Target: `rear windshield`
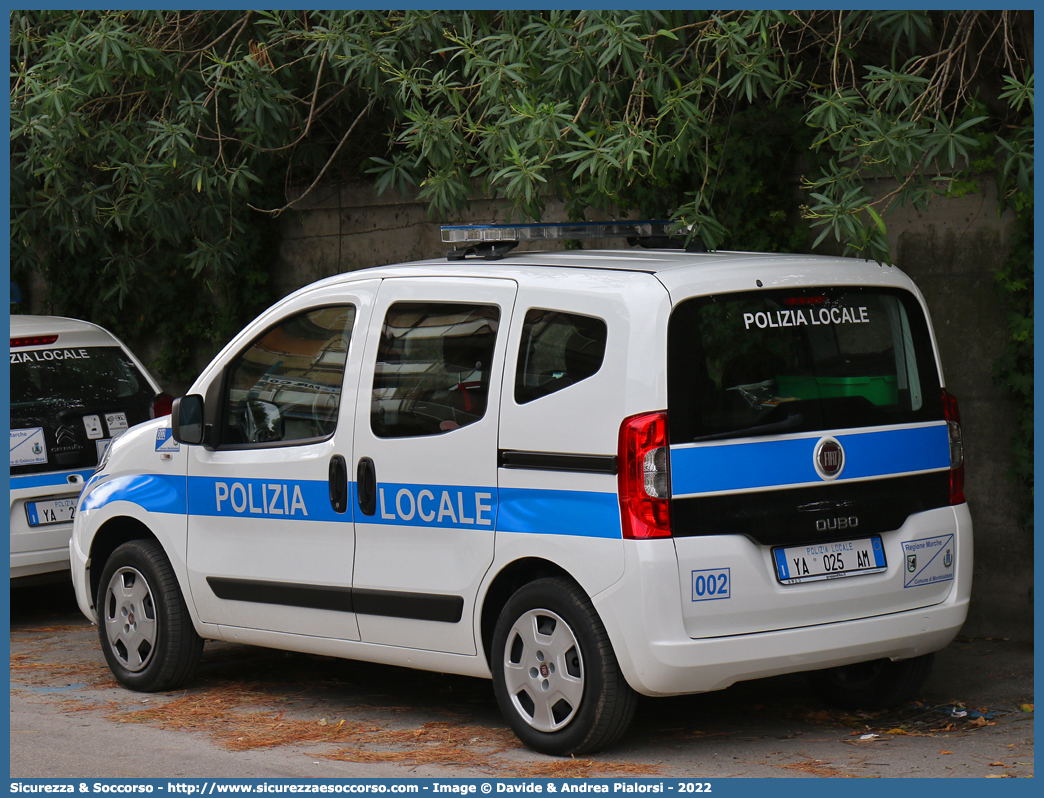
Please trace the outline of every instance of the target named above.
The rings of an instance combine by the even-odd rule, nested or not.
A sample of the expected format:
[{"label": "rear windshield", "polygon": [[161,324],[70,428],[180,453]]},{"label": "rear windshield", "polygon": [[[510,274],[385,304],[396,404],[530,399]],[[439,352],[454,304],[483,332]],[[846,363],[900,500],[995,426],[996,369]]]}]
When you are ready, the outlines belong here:
[{"label": "rear windshield", "polygon": [[927,421],[942,418],[940,385],[927,325],[917,300],[905,290],[854,288],[771,290],[694,298],[678,304],[672,315],[669,329],[668,380],[671,443]]},{"label": "rear windshield", "polygon": [[148,419],[148,403],[156,394],[145,378],[120,347],[85,347],[60,349],[13,351],[10,360],[11,392],[12,474],[92,467],[96,465],[101,441],[107,441],[128,427]]}]

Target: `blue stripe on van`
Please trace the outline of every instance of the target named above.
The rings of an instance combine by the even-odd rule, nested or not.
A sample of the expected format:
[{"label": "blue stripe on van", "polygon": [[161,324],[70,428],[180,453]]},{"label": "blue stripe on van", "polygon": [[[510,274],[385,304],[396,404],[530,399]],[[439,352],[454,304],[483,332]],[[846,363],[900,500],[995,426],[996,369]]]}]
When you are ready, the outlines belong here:
[{"label": "blue stripe on van", "polygon": [[[360,514],[355,501],[355,483],[350,484],[350,496],[357,523],[482,529],[526,533],[593,537],[617,539],[622,536],[617,494],[613,493],[506,488],[499,491],[492,487],[448,486],[380,483],[376,515],[368,517]],[[96,485],[82,501],[80,510],[93,510],[115,501],[133,502],[149,512],[215,517],[228,517],[304,521],[353,521],[352,515],[335,513],[330,505],[327,481],[274,480],[201,477],[186,478],[152,474],[117,477]]]},{"label": "blue stripe on van", "polygon": [[[813,466],[813,452],[821,436],[803,438],[759,440],[723,444],[719,443],[671,448],[671,471],[672,495],[676,497],[757,489],[783,488],[824,482]],[[836,481],[894,476],[949,468],[949,440],[946,423],[927,426],[880,430],[832,435],[845,450],[845,466]]]},{"label": "blue stripe on van", "polygon": [[[10,477],[10,490],[14,490],[45,487],[68,487],[74,484],[68,481],[69,475],[77,475],[85,481],[89,479],[94,472],[94,468],[82,471],[62,472],[31,475],[16,475]],[[76,487],[82,487],[80,483],[75,483]]]},{"label": "blue stripe on van", "polygon": [[534,489],[500,488],[500,507],[497,520],[497,531],[592,537],[618,539],[622,537],[619,502],[616,493],[608,493]]},{"label": "blue stripe on van", "polygon": [[186,477],[182,476],[152,475],[133,475],[116,477],[98,484],[85,495],[80,503],[79,512],[93,510],[115,501],[124,501],[136,504],[148,512],[185,514],[187,508],[185,490]]}]

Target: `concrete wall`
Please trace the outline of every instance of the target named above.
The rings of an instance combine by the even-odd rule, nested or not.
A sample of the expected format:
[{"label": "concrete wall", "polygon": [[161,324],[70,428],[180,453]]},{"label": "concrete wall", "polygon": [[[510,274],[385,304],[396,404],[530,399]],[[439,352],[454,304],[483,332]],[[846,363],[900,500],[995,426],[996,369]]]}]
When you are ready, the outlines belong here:
[{"label": "concrete wall", "polygon": [[[888,218],[894,262],[915,279],[926,297],[936,330],[948,388],[958,399],[962,415],[966,457],[966,490],[976,527],[976,561],[972,608],[964,633],[971,636],[1027,638],[1032,635],[1032,608],[1028,596],[1032,581],[1032,535],[1019,523],[1025,508],[1019,505],[1020,492],[1007,474],[1011,461],[1009,444],[1016,427],[1016,407],[1003,389],[994,385],[991,368],[1007,342],[1006,317],[993,284],[993,272],[1005,260],[1013,218],[997,214],[997,200],[988,193],[949,200],[936,199],[927,211],[896,210]],[[426,203],[388,193],[378,197],[371,185],[349,184],[327,187],[307,197],[300,210],[287,214],[281,222],[283,235],[278,268],[271,281],[279,297],[319,278],[345,271],[441,255],[447,248],[441,242],[437,223],[428,220]],[[507,220],[495,201],[475,201],[470,212],[448,223],[489,223]],[[566,219],[560,208],[549,207],[544,219]],[[881,184],[879,191],[886,194],[893,186]]]},{"label": "concrete wall", "polygon": [[947,387],[959,399],[966,457],[966,491],[976,528],[976,559],[972,609],[965,630],[973,636],[1000,637],[1030,636],[1033,609],[1029,597],[1033,582],[1033,532],[1020,524],[1027,509],[1020,501],[1021,495],[1007,472],[1011,466],[1010,443],[1017,430],[1017,405],[993,379],[993,364],[1004,351],[1009,336],[1006,316],[992,276],[1006,258],[1014,221],[1012,214],[998,215],[992,181],[983,187],[987,194],[935,201],[927,212],[904,210],[892,214],[888,219],[895,262],[917,282],[929,306],[938,341]]}]

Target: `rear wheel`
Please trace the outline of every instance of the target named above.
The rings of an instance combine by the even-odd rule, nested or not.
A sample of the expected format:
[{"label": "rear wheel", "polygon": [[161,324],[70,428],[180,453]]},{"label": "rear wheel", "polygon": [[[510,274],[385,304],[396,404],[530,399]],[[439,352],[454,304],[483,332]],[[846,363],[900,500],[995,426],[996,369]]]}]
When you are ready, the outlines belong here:
[{"label": "rear wheel", "polygon": [[871,710],[892,708],[903,705],[914,698],[923,686],[931,670],[934,654],[928,654],[919,657],[896,661],[884,659],[844,666],[810,673],[809,680],[817,695],[835,705],[849,709],[864,709]]},{"label": "rear wheel", "polygon": [[149,540],[135,540],[119,546],[107,561],[100,580],[96,606],[99,616],[99,636],[106,660],[115,677],[127,688],[147,692],[173,689],[183,683],[191,676],[202,654],[203,641],[194,630],[183,596],[167,557],[156,542]]},{"label": "rear wheel", "polygon": [[503,609],[494,630],[492,665],[495,693],[501,710],[516,734],[527,746],[543,753],[564,755],[594,752],[612,744],[624,734],[634,714],[637,697],[623,677],[605,630],[587,595],[573,581],[563,578],[544,578],[525,585],[511,597]]}]

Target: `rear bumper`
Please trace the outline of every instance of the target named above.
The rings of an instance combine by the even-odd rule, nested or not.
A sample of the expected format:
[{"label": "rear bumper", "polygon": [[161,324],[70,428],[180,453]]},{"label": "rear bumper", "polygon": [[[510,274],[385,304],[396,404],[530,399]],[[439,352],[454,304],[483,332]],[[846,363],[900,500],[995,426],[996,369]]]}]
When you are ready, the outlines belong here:
[{"label": "rear bumper", "polygon": [[68,571],[70,567],[68,546],[59,548],[20,552],[12,552],[10,566],[10,580],[18,580],[40,575]]},{"label": "rear bumper", "polygon": [[9,525],[10,543],[10,579],[21,580],[39,575],[68,571],[70,567],[69,542],[73,527],[72,522],[35,526],[28,525],[26,513],[26,502],[76,498],[83,485],[85,477],[90,472],[69,471],[40,474],[11,476]]},{"label": "rear bumper", "polygon": [[942,602],[918,609],[844,621],[765,632],[694,639],[686,635],[678,599],[680,587],[674,550],[666,541],[643,541],[629,547],[627,573],[622,581],[592,598],[611,638],[618,661],[629,684],[641,694],[659,696],[703,692],[725,688],[738,681],[830,667],[881,658],[904,659],[941,650],[955,637],[967,617],[973,565],[971,553],[972,527],[966,504],[953,508],[958,535],[960,555],[952,589]]}]

